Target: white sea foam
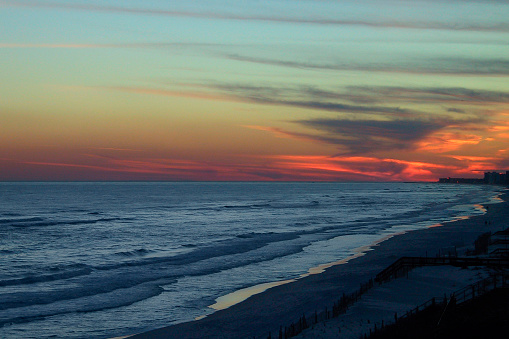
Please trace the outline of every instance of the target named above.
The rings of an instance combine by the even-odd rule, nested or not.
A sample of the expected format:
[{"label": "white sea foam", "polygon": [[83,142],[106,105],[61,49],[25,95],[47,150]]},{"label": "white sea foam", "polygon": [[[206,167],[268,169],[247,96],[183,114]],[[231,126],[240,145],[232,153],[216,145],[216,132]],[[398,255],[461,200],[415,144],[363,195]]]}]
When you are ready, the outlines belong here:
[{"label": "white sea foam", "polygon": [[139,332],[145,329],[193,319],[211,312],[209,307],[217,298],[248,287],[298,278],[314,267],[344,259],[353,254],[356,249],[393,234],[427,227],[463,216],[484,213],[478,205],[495,197],[497,188],[486,186],[384,183],[0,183],[0,188],[5,199],[0,207],[0,337],[46,338],[51,336],[85,338],[100,338]]}]

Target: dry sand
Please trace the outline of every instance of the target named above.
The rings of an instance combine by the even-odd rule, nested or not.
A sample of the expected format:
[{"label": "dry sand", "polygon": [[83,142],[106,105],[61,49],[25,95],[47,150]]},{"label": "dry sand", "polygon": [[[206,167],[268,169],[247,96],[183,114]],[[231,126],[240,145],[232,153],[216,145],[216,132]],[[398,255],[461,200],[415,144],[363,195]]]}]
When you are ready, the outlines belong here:
[{"label": "dry sand", "polygon": [[489,276],[488,269],[481,267],[466,269],[450,266],[438,266],[436,267],[424,267],[416,268],[409,272],[408,276],[396,279],[381,285],[376,285],[362,296],[360,300],[350,307],[345,314],[314,325],[294,338],[331,339],[329,338],[355,339],[362,338],[365,334],[369,335],[370,330],[374,330],[375,324],[379,329],[383,325],[394,323],[396,315],[400,316],[433,298],[440,302],[445,296],[449,298],[452,293],[466,286],[474,283]]},{"label": "dry sand", "polygon": [[[277,337],[281,325],[286,326],[296,321],[304,314],[308,316],[329,307],[344,293],[349,294],[358,289],[360,284],[364,283],[402,256],[434,256],[441,249],[453,246],[457,247],[459,253],[468,247],[472,248],[475,240],[479,235],[488,231],[495,232],[509,227],[509,208],[504,194],[504,202],[490,205],[485,215],[448,223],[441,226],[410,232],[393,237],[375,245],[374,249],[343,264],[330,267],[320,274],[311,275],[293,282],[271,288],[227,309],[218,311],[207,317],[199,320],[167,327],[135,335],[131,338],[267,338],[270,332],[273,338]],[[447,288],[452,288],[451,292],[461,288],[461,283],[467,286],[478,272],[465,270],[460,275],[455,268],[448,273],[442,272],[444,281],[429,289],[429,295],[420,295],[412,296],[415,284],[430,284],[429,276],[436,268],[417,271],[409,276],[412,280],[406,288],[397,284],[405,284],[403,279],[375,288],[366,294],[362,304],[352,306],[349,314],[355,314],[357,321],[375,321],[375,314],[386,305],[400,305],[388,311],[393,315],[395,309],[400,309],[416,302],[412,308],[434,296],[441,287],[446,290],[438,294],[447,293]],[[330,323],[329,328],[321,332],[326,338],[337,337],[339,324]],[[396,290],[401,292],[398,298],[410,300],[405,306],[394,298]],[[307,332],[300,335],[309,338],[315,338],[318,333]],[[350,331],[353,335],[358,333],[345,327],[343,335]],[[365,308],[371,299],[371,308]],[[451,279],[454,275],[460,280]]]}]

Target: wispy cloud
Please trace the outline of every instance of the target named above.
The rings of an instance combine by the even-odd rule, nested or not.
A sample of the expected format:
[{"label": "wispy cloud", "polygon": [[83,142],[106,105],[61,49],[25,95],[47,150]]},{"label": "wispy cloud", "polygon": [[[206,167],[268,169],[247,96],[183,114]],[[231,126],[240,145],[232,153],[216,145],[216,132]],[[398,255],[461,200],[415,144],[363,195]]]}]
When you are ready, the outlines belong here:
[{"label": "wispy cloud", "polygon": [[372,154],[382,151],[390,151],[406,149],[412,149],[418,141],[422,140],[431,134],[444,128],[451,123],[444,120],[391,120],[387,121],[379,120],[350,120],[338,118],[323,118],[319,119],[301,120],[295,122],[315,130],[321,134],[311,137],[317,140],[337,145],[343,149],[343,153],[350,154]]},{"label": "wispy cloud", "polygon": [[249,125],[245,125],[241,127],[243,127],[256,130],[268,132],[272,134],[277,137],[282,138],[296,139],[315,143],[317,142],[327,144],[331,144],[329,143],[335,144],[334,140],[328,140],[325,138],[320,138],[310,134],[287,131],[281,128],[265,126]]},{"label": "wispy cloud", "polygon": [[[396,119],[408,119],[412,120],[441,115],[448,117],[448,119],[480,121],[484,120],[509,104],[509,92],[458,87],[401,87],[379,86],[352,86],[334,89],[329,88],[325,89],[314,86],[294,86],[290,87],[278,86],[252,86],[240,84],[214,84],[203,87],[220,91],[226,95],[239,97],[251,102],[266,104],[282,105],[354,115],[355,116],[361,114]],[[437,107],[430,112],[430,105]],[[490,105],[493,112],[489,111]]]},{"label": "wispy cloud", "polygon": [[367,106],[351,105],[333,102],[313,101],[293,101],[261,100],[259,101],[263,103],[298,107],[316,110],[322,110],[332,112],[338,112],[356,114],[382,114],[386,116],[399,116],[397,117],[419,114],[415,111],[398,107],[372,106]]},{"label": "wispy cloud", "polygon": [[[78,180],[87,180],[101,178],[114,178],[118,179],[126,178],[126,175],[133,175],[132,178],[140,178],[174,180],[204,180],[204,178],[211,178],[215,176],[218,169],[213,166],[208,166],[204,163],[174,159],[117,159],[106,157],[97,157],[96,162],[92,164],[86,163],[64,162],[36,161],[16,161],[17,165],[39,166],[51,168],[61,168],[67,173],[64,177],[75,176],[80,173],[74,170],[85,170],[89,171],[89,178],[82,178]],[[145,175],[141,177],[138,175]]]},{"label": "wispy cloud", "polygon": [[449,152],[457,150],[466,145],[476,145],[485,139],[481,135],[468,133],[463,133],[451,131],[438,131],[438,133],[435,133],[417,142],[416,146],[418,150],[423,151],[435,153],[442,153]]},{"label": "wispy cloud", "polygon": [[143,152],[143,150],[139,149],[122,148],[110,147],[89,147],[86,149],[93,150],[105,151],[118,152]]},{"label": "wispy cloud", "polygon": [[509,103],[509,92],[459,87],[415,87],[377,86],[349,86],[345,88],[331,89],[326,89],[310,85],[289,87],[277,86],[279,87],[248,85],[236,83],[232,84],[188,85],[190,87],[197,86],[222,90],[232,94],[256,100],[279,100],[283,101],[285,98],[300,97],[311,98],[317,100],[341,100],[359,103],[372,103],[392,101],[401,101],[415,103],[427,103],[432,102],[441,103],[446,102],[453,103],[464,102],[468,104]]},{"label": "wispy cloud", "polygon": [[254,14],[238,14],[227,11],[206,11],[172,10],[157,8],[139,8],[124,6],[116,6],[100,5],[85,3],[69,3],[50,1],[20,0],[18,1],[4,0],[0,3],[11,6],[49,8],[71,10],[78,10],[132,14],[165,16],[186,17],[217,20],[254,21],[296,24],[348,26],[360,26],[378,28],[419,29],[462,31],[503,32],[509,32],[509,23],[505,22],[483,23],[458,22],[454,23],[434,21],[421,22],[417,21],[391,20],[340,19],[322,16],[313,17],[313,15],[301,16],[290,16]]},{"label": "wispy cloud", "polygon": [[[223,94],[212,92],[174,91],[161,89],[118,87],[106,87],[106,88],[134,93],[182,97],[207,100],[213,100],[298,107],[312,110],[342,113],[336,117],[328,117],[290,121],[314,131],[306,133],[291,131],[269,126],[244,126],[249,128],[267,131],[279,137],[289,138],[334,145],[338,147],[340,153],[355,155],[400,150],[425,150],[435,153],[445,152],[457,149],[465,145],[478,144],[483,138],[474,133],[466,133],[467,130],[476,130],[489,128],[488,117],[484,111],[477,114],[471,114],[452,112],[457,117],[435,114],[397,107],[374,105],[353,105],[335,101],[334,98],[342,99],[347,95],[341,92],[336,96],[333,92],[307,87],[297,87],[289,89],[258,86],[224,85],[201,86],[221,90]],[[474,101],[508,101],[506,94],[492,91],[477,91],[458,88],[406,89],[385,87],[359,88],[367,98],[363,101],[375,101],[385,97],[410,95],[405,91],[413,91],[422,96],[425,103],[435,98],[440,104],[443,97],[451,97],[458,101],[462,97],[467,97]],[[502,128],[506,124],[496,123],[493,129]],[[301,97],[299,101],[289,99],[292,97]]]},{"label": "wispy cloud", "polygon": [[[0,159],[6,171],[3,175],[10,175],[10,177],[0,176],[2,180],[26,180],[22,173],[29,173],[30,178],[36,178],[40,174],[50,174],[61,180],[180,180],[189,180],[193,181],[208,180],[309,180],[313,179],[318,180],[328,180],[328,175],[319,170],[304,170],[296,171],[283,162],[275,160],[264,159],[260,165],[256,161],[248,163],[223,161],[210,162],[168,158],[132,159],[97,157],[94,164],[75,162],[27,161],[15,161],[11,159]],[[24,168],[21,174],[19,168]]]},{"label": "wispy cloud", "polygon": [[291,138],[312,142],[331,144],[337,146],[342,157],[349,156],[355,156],[405,150],[422,150],[438,153],[452,150],[466,144],[474,144],[480,142],[481,138],[477,136],[441,132],[453,123],[444,119],[428,120],[394,120],[390,121],[372,120],[353,120],[337,118],[322,118],[294,121],[294,122],[315,131],[317,133],[299,133],[272,127],[256,126],[244,126],[246,127],[269,132],[278,137]]},{"label": "wispy cloud", "polygon": [[[421,115],[424,113],[413,110],[396,107],[358,105],[352,105],[338,102],[326,101],[302,100],[301,101],[280,99],[269,96],[270,89],[265,89],[259,88],[260,91],[256,90],[256,93],[252,91],[246,91],[247,87],[242,88],[234,86],[212,86],[224,90],[228,89],[226,94],[192,91],[178,91],[156,88],[136,87],[112,86],[110,87],[88,87],[91,89],[100,89],[115,90],[133,93],[192,98],[198,99],[219,101],[240,102],[260,104],[277,105],[297,107],[308,109],[335,112],[339,112],[347,114],[367,114],[371,115],[382,114],[386,116],[404,117]],[[274,94],[278,91],[276,89],[270,94]],[[261,92],[265,92],[266,96]]]},{"label": "wispy cloud", "polygon": [[[380,116],[387,120],[418,120],[435,119],[441,116],[450,121],[457,120],[464,128],[467,121],[477,123],[485,121],[509,104],[509,93],[500,91],[473,89],[457,87],[400,87],[378,86],[351,87],[332,89],[324,89],[313,86],[294,86],[290,87],[260,86],[252,86],[240,84],[212,84],[204,87],[220,91],[226,95],[242,98],[249,102],[264,104],[298,107],[318,111],[336,112],[351,119],[355,119],[360,115],[364,115],[366,120],[370,117],[380,120]],[[430,105],[436,106],[430,110]]]},{"label": "wispy cloud", "polygon": [[[296,87],[292,88],[237,85],[213,85],[209,87],[224,91],[230,95],[236,96],[250,102],[264,104],[287,106],[297,107],[314,110],[359,115],[359,114],[391,116],[396,117],[413,117],[425,114],[415,110],[398,107],[375,105],[355,105],[344,103],[343,101],[352,101],[353,95],[347,93],[327,91],[308,86],[304,87]],[[300,100],[295,99],[300,97]]]},{"label": "wispy cloud", "polygon": [[320,176],[324,180],[363,180],[367,181],[406,180],[435,180],[440,173],[461,170],[461,167],[457,167],[433,163],[413,161],[389,158],[383,158],[364,156],[339,156],[335,157],[313,156],[305,156],[282,155],[272,157],[275,165],[281,168],[290,168],[297,173],[305,173],[316,177]]},{"label": "wispy cloud", "polygon": [[388,73],[404,73],[420,75],[445,75],[468,76],[491,76],[489,77],[509,76],[509,59],[501,59],[503,58],[491,59],[445,58],[434,58],[424,59],[416,58],[410,63],[405,64],[399,63],[356,63],[352,62],[334,63],[318,63],[288,60],[282,60],[233,54],[225,54],[224,56],[232,60],[275,66],[287,67],[301,69],[312,69],[342,71],[358,71]]},{"label": "wispy cloud", "polygon": [[371,156],[346,156],[284,155],[257,156],[237,155],[234,160],[218,159],[212,162],[170,158],[119,158],[97,157],[92,163],[52,161],[25,161],[0,158],[4,171],[0,177],[3,180],[33,180],[39,178],[52,178],[56,180],[230,180],[284,180],[288,181],[317,180],[329,181],[334,180],[392,181],[411,180],[435,181],[437,177],[451,175],[469,175],[474,171],[484,170],[508,162],[503,158],[489,158],[457,157],[454,164],[442,164],[435,162],[417,161]]},{"label": "wispy cloud", "polygon": [[461,87],[384,87],[380,86],[364,87],[349,87],[350,93],[355,93],[364,100],[368,99],[373,101],[377,101],[381,98],[415,102],[446,102],[453,103],[464,102],[470,104],[505,103],[509,103],[509,92],[465,88]]},{"label": "wispy cloud", "polygon": [[190,91],[177,91],[157,88],[135,87],[120,86],[102,87],[98,86],[96,87],[82,87],[85,89],[94,89],[113,90],[132,93],[137,94],[144,94],[164,96],[173,97],[177,97],[197,99],[217,101],[238,102],[245,102],[248,100],[239,97],[215,93],[204,92]]}]

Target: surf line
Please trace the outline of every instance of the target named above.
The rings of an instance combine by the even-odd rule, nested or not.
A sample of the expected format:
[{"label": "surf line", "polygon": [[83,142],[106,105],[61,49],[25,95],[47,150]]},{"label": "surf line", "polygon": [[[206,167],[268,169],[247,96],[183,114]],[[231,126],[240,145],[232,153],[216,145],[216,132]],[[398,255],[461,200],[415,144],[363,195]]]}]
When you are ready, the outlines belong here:
[{"label": "surf line", "polygon": [[[362,246],[353,250],[353,254],[344,259],[337,261],[320,265],[309,269],[307,273],[301,275],[297,278],[273,282],[264,283],[241,289],[220,297],[216,299],[214,304],[208,307],[216,311],[226,309],[247,299],[252,296],[266,291],[271,288],[291,283],[311,275],[323,273],[328,268],[339,265],[348,263],[351,260],[363,256],[375,246],[381,242],[393,236],[395,234],[376,241],[369,245]],[[206,317],[206,315],[195,318],[196,321]]]},{"label": "surf line", "polygon": [[[271,288],[291,283],[308,276],[322,273],[327,269],[331,267],[348,263],[349,261],[365,255],[367,252],[372,250],[381,243],[391,238],[413,231],[412,229],[388,234],[373,242],[371,244],[362,246],[352,250],[352,254],[344,259],[337,261],[320,265],[309,269],[307,273],[301,275],[297,278],[273,282],[264,283],[241,289],[220,297],[215,300],[216,302],[208,307],[215,311],[224,310],[247,299],[252,296],[266,291]],[[477,215],[466,215],[458,216],[449,220],[433,224],[424,228],[442,227],[444,223],[452,223],[456,221],[467,219]],[[474,209],[482,213],[480,214],[485,214],[487,210],[484,205],[478,204],[474,204]],[[196,318],[194,320],[199,320],[208,316],[207,314]],[[502,202],[502,198],[501,201],[490,201],[493,203]]]}]

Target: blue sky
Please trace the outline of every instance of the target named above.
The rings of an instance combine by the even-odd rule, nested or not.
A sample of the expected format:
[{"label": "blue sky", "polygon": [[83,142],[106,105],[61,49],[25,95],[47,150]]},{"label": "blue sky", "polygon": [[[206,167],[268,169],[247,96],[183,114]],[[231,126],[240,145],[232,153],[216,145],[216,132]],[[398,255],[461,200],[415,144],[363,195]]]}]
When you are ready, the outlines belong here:
[{"label": "blue sky", "polygon": [[507,168],[509,68],[509,4],[505,1],[435,1],[369,0],[357,1],[309,0],[277,1],[29,1],[0,0],[0,95],[1,136],[0,180],[430,180],[442,175],[478,176],[484,170]]}]

